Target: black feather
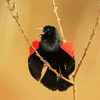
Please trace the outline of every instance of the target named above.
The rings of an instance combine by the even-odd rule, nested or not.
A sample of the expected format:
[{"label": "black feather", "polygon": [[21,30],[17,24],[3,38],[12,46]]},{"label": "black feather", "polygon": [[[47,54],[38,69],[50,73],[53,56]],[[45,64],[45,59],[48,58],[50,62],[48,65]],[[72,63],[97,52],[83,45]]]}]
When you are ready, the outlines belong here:
[{"label": "black feather", "polygon": [[42,84],[43,82],[43,85],[54,91],[55,90],[57,90],[57,77],[55,73],[54,73],[48,68],[44,76],[41,81]]},{"label": "black feather", "polygon": [[[45,33],[41,35],[41,40],[40,42],[38,51],[40,55],[44,58],[44,60],[48,61],[52,68],[56,70],[59,74],[61,74],[68,79],[70,78],[68,76],[74,71],[75,67],[75,62],[74,58],[71,58],[65,51],[60,48],[60,46],[62,42],[60,39],[59,35],[55,27],[48,25],[43,28],[43,33]],[[54,91],[55,90],[63,91],[65,90],[73,84],[69,83],[62,79],[56,76],[56,74],[54,73],[48,68],[46,72],[41,80],[41,83],[48,88]],[[38,80],[40,79],[42,70],[43,68],[43,62],[37,57],[35,53],[31,56],[30,56],[28,61],[29,65],[29,69],[33,77]]]},{"label": "black feather", "polygon": [[40,60],[41,59],[36,56],[36,53],[35,53],[29,57],[28,62],[29,70],[32,76],[37,80],[39,80],[41,76],[41,74],[43,67],[43,62]]}]

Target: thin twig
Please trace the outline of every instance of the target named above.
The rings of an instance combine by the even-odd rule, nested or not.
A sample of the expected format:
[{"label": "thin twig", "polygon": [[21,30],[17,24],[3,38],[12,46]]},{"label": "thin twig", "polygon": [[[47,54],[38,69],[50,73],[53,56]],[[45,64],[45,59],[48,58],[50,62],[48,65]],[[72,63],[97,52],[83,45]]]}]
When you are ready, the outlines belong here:
[{"label": "thin twig", "polygon": [[100,15],[100,7],[99,5],[99,10],[97,18],[96,17],[96,22],[92,31],[92,33],[90,37],[89,41],[86,47],[82,57],[79,63],[77,68],[74,73],[73,77],[76,77],[77,74],[83,61],[86,56],[88,50],[90,46],[91,42],[93,38],[96,33],[96,30],[99,23]]},{"label": "thin twig", "polygon": [[51,70],[59,77],[68,82],[72,84],[74,84],[74,82],[68,79],[67,79],[59,74],[56,70],[53,69],[47,61],[43,59],[43,58],[37,51],[34,47],[35,46],[31,45],[31,43],[28,38],[28,37],[23,28],[21,25],[20,20],[19,22],[18,16],[19,16],[17,12],[14,12],[16,15],[13,15],[13,12],[15,8],[16,6],[15,7],[16,3],[14,2],[13,1],[13,6],[11,9],[10,0],[5,0],[7,1],[9,10],[12,16],[15,20],[18,25],[20,30],[24,36],[25,38],[25,39],[29,45],[31,48],[32,46],[32,48],[35,52],[38,57],[39,57],[41,61],[43,61],[44,64],[46,64],[46,68],[47,67]]},{"label": "thin twig", "polygon": [[58,24],[60,29],[60,32],[62,39],[63,42],[66,42],[66,40],[65,40],[63,31],[60,21],[60,19],[57,12],[58,7],[56,5],[54,0],[52,0],[52,2],[54,10],[55,15],[57,19]]},{"label": "thin twig", "polygon": [[78,72],[83,61],[86,56],[88,50],[90,45],[93,38],[96,33],[96,30],[99,23],[100,15],[100,5],[99,7],[99,11],[96,21],[95,25],[92,31],[92,33],[90,37],[89,41],[86,48],[80,61],[76,70],[74,74],[72,75],[74,84],[73,87],[73,92],[74,100],[77,100],[76,89],[76,80],[75,79]]},{"label": "thin twig", "polygon": [[76,84],[75,77],[73,77],[73,83],[74,81],[73,90],[73,96],[74,100],[77,100],[76,89]]}]

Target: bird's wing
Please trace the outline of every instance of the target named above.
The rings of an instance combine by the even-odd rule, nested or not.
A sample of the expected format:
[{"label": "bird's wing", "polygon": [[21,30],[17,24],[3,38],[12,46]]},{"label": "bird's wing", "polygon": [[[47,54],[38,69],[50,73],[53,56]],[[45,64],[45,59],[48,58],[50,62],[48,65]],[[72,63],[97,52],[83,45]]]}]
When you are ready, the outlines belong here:
[{"label": "bird's wing", "polygon": [[[28,60],[28,64],[29,70],[32,76],[37,80],[39,80],[40,79],[43,67],[43,63],[40,59],[39,56],[38,58],[35,52],[32,48],[31,46],[30,48],[30,54]],[[37,41],[33,41],[32,43],[32,47],[33,45],[34,47],[38,52],[39,48],[39,41],[35,40]]]},{"label": "bird's wing", "polygon": [[[75,59],[74,59],[74,48],[73,48],[73,45],[72,42],[66,42],[61,44],[60,48],[61,48],[61,51],[63,53],[65,61],[64,65],[62,65],[61,70],[62,70],[62,72],[65,72],[67,75],[70,75],[74,71],[75,68]],[[63,67],[64,66],[64,67]]]},{"label": "bird's wing", "polygon": [[[74,51],[73,44],[70,42],[64,42],[66,43],[62,43],[60,47],[61,48],[60,51],[62,55],[62,57],[64,61],[65,62],[61,64],[60,69],[60,73],[65,77],[68,79],[70,78],[68,76],[74,71],[75,67],[74,53]],[[60,91],[64,91],[65,90],[73,84],[69,83],[64,80],[60,78],[58,80],[58,90]]]},{"label": "bird's wing", "polygon": [[[39,42],[40,41],[36,40],[32,42],[32,46],[37,50],[39,47]],[[30,56],[35,52],[31,46],[29,50],[30,52]]]},{"label": "bird's wing", "polygon": [[66,76],[67,75],[68,76],[69,75],[74,71],[75,67],[75,63],[74,54],[74,50],[72,42],[68,42],[70,41],[63,43],[62,43],[60,47],[62,49],[60,49],[62,56],[64,60],[64,64],[61,65],[60,68],[63,75]]},{"label": "bird's wing", "polygon": [[66,52],[70,57],[74,58],[74,48],[72,42],[68,41],[66,42],[61,44],[60,48]]}]

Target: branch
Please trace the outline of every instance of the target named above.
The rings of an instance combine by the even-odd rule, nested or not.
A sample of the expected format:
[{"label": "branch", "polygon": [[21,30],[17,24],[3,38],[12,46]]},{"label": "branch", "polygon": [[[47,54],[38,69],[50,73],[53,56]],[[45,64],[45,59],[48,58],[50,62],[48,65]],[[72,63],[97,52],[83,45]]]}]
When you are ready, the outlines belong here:
[{"label": "branch", "polygon": [[99,5],[99,10],[96,20],[96,22],[92,31],[92,33],[90,37],[89,41],[86,47],[82,57],[75,72],[74,71],[73,77],[76,77],[77,74],[83,61],[85,58],[88,50],[90,46],[91,42],[93,38],[96,33],[96,30],[99,23],[100,15],[100,7]]},{"label": "branch", "polygon": [[14,2],[13,1],[13,6],[11,9],[10,0],[6,0],[8,4],[8,8],[12,16],[15,20],[18,25],[21,32],[24,36],[25,40],[26,40],[30,47],[32,47],[32,48],[35,52],[38,57],[39,57],[42,62],[43,60],[43,62],[46,66],[47,67],[51,70],[59,77],[68,82],[72,84],[74,84],[74,82],[70,81],[72,80],[67,79],[59,74],[56,70],[53,69],[47,61],[43,59],[43,58],[37,51],[34,47],[35,46],[31,45],[31,43],[28,38],[28,37],[23,28],[21,25],[21,24],[18,18],[19,18],[19,16],[18,12],[15,12],[16,7],[16,3]]},{"label": "branch", "polygon": [[96,33],[96,30],[99,23],[100,15],[100,7],[99,5],[99,10],[96,20],[96,22],[92,31],[92,33],[90,37],[89,41],[86,47],[82,57],[80,61],[76,70],[72,76],[73,78],[74,85],[73,86],[73,90],[74,100],[77,100],[76,89],[76,83],[75,79],[78,72],[82,63],[85,58],[90,45],[93,38]]},{"label": "branch", "polygon": [[73,96],[74,100],[77,100],[76,89],[76,84],[75,77],[73,77],[73,83],[74,81],[73,90]]},{"label": "branch", "polygon": [[55,15],[57,19],[58,24],[60,29],[60,32],[63,42],[66,42],[66,40],[65,40],[63,31],[60,21],[60,19],[57,12],[58,7],[56,5],[54,0],[52,0],[52,2],[54,10]]}]

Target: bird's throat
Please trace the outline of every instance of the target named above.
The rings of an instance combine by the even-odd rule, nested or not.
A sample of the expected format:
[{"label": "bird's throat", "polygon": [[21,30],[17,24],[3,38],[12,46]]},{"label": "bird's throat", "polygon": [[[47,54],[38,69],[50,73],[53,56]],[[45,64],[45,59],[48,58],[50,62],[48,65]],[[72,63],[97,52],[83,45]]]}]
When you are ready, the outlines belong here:
[{"label": "bird's throat", "polygon": [[43,40],[40,44],[42,49],[47,52],[53,52],[58,50],[60,45],[60,40],[49,41],[47,40]]}]

